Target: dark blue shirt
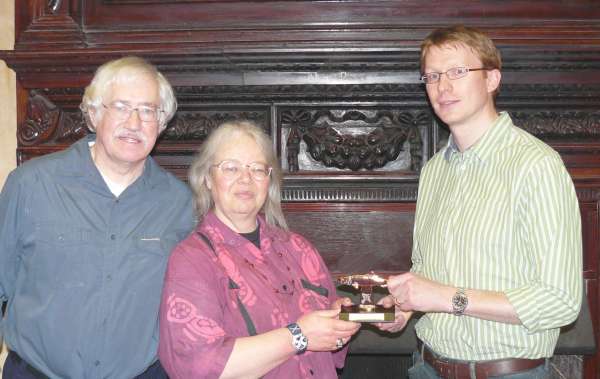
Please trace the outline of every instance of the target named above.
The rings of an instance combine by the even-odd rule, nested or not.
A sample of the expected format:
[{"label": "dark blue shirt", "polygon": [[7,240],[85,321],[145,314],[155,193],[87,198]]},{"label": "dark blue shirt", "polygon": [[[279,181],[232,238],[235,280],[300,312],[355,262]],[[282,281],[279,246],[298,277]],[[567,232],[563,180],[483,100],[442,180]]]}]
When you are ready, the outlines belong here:
[{"label": "dark blue shirt", "polygon": [[186,185],[158,166],[152,158],[147,158],[143,174],[117,198],[112,194],[91,159],[89,144],[96,136],[90,134],[66,150],[27,162],[9,175],[0,197],[0,300],[8,300],[7,314],[2,326],[7,345],[30,364],[52,378],[131,378],[141,373],[157,359],[158,333],[158,312],[166,263],[172,248],[189,233],[195,224],[191,191]]}]

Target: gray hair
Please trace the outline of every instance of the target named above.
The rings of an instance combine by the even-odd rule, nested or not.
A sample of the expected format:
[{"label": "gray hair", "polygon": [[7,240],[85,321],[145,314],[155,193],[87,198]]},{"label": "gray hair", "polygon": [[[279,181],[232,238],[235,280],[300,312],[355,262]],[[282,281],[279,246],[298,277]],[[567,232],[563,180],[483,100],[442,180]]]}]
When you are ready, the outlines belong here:
[{"label": "gray hair", "polygon": [[80,107],[87,125],[90,130],[94,133],[95,129],[89,115],[90,110],[96,112],[102,109],[101,105],[109,90],[112,84],[117,83],[123,83],[129,81],[137,76],[146,74],[154,78],[158,86],[160,101],[159,107],[163,111],[159,120],[159,134],[165,129],[167,124],[175,114],[177,108],[177,104],[174,92],[168,80],[158,71],[156,67],[140,57],[129,56],[107,62],[100,66],[97,70],[90,84],[86,87]]},{"label": "gray hair", "polygon": [[214,206],[214,202],[211,192],[206,183],[209,175],[211,166],[216,163],[214,159],[221,145],[226,141],[231,140],[242,134],[252,138],[257,144],[264,155],[267,163],[272,168],[267,197],[261,210],[264,212],[268,224],[287,230],[287,225],[281,207],[281,170],[269,136],[252,121],[242,120],[224,122],[216,128],[202,144],[190,167],[189,174],[189,182],[195,195],[196,205],[199,219],[205,216]]}]

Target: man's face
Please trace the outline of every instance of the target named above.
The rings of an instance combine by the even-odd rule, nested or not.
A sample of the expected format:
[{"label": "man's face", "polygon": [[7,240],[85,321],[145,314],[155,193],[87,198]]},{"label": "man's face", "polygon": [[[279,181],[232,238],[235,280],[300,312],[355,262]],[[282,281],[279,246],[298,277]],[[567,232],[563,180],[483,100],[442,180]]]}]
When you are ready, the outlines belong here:
[{"label": "man's face", "polygon": [[[141,120],[137,111],[132,111],[128,118],[121,120],[113,114],[111,110],[101,105],[101,109],[94,118],[97,136],[95,150],[97,164],[108,163],[115,166],[130,167],[138,167],[143,166],[145,160],[151,151],[159,134],[159,127],[158,122],[151,121],[147,122]],[[110,88],[108,95],[104,100],[104,105],[108,107],[114,103],[126,104],[133,108],[143,106],[158,107],[160,103],[158,85],[154,79],[148,75],[138,74],[122,82],[114,83]]]},{"label": "man's face", "polygon": [[[493,92],[499,86],[500,74],[498,70],[484,70],[482,71],[471,71],[464,77],[458,79],[450,80],[446,74],[442,74],[438,82],[426,85],[426,90],[432,106],[437,116],[453,130],[460,128],[471,130],[482,125],[486,126],[490,122],[489,117],[496,114],[493,97]],[[463,67],[474,69],[483,67],[479,58],[470,48],[462,44],[454,45],[433,46],[428,50],[425,60],[424,73],[436,72],[441,73],[456,67]]]}]

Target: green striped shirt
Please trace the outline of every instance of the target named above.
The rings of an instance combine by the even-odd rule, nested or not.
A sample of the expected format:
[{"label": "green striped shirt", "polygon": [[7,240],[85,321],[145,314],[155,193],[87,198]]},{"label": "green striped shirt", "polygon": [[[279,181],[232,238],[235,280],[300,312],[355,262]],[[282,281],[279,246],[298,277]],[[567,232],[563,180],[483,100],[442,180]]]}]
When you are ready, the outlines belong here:
[{"label": "green striped shirt", "polygon": [[514,126],[509,115],[503,112],[480,140],[462,154],[451,141],[427,163],[420,178],[414,235],[412,271],[444,284],[460,287],[504,292],[515,309],[523,325],[515,325],[444,313],[428,313],[421,318],[416,327],[417,335],[436,352],[450,358],[466,360],[489,360],[513,357],[531,358],[550,357],[553,353],[561,326],[568,324],[577,317],[582,299],[582,250],[581,221],[578,202],[572,181],[558,153],[533,136]]}]

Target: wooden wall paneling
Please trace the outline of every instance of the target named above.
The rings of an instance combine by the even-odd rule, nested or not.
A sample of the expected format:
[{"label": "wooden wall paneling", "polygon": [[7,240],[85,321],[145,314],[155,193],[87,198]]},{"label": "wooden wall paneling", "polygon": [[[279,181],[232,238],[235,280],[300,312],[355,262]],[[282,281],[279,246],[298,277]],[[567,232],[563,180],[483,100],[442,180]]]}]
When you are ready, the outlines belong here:
[{"label": "wooden wall paneling", "polygon": [[[140,55],[157,65],[174,86],[180,107],[152,154],[162,166],[184,179],[194,153],[210,130],[225,119],[250,118],[270,132],[284,170],[282,197],[291,226],[313,241],[333,270],[355,271],[381,267],[401,271],[409,268],[410,244],[420,168],[447,142],[448,130],[431,112],[419,76],[419,42],[433,28],[461,22],[484,29],[495,39],[503,54],[503,81],[497,107],[510,112],[516,124],[547,142],[560,153],[574,179],[581,205],[584,237],[584,276],[598,343],[600,291],[598,285],[600,250],[600,112],[600,7],[590,0],[548,0],[541,4],[517,0],[478,2],[463,0],[423,2],[416,0],[347,1],[117,0],[16,0],[16,50],[0,55],[17,74],[18,164],[28,159],[65,148],[87,131],[78,109],[84,89],[98,65],[110,59],[129,54]],[[600,352],[584,361],[585,378],[600,378]]]},{"label": "wooden wall paneling", "polygon": [[[585,281],[591,315],[593,320],[598,320],[600,317],[600,298],[599,283],[600,261],[600,219],[600,192],[596,190],[583,193],[580,192],[583,233],[583,241],[584,255],[584,271],[583,276]],[[595,357],[586,357],[584,361],[584,378],[596,378],[600,377],[600,350],[597,349]],[[596,342],[596,347],[600,346],[600,334],[597,328],[594,331]],[[589,252],[597,252],[593,255]]]}]

